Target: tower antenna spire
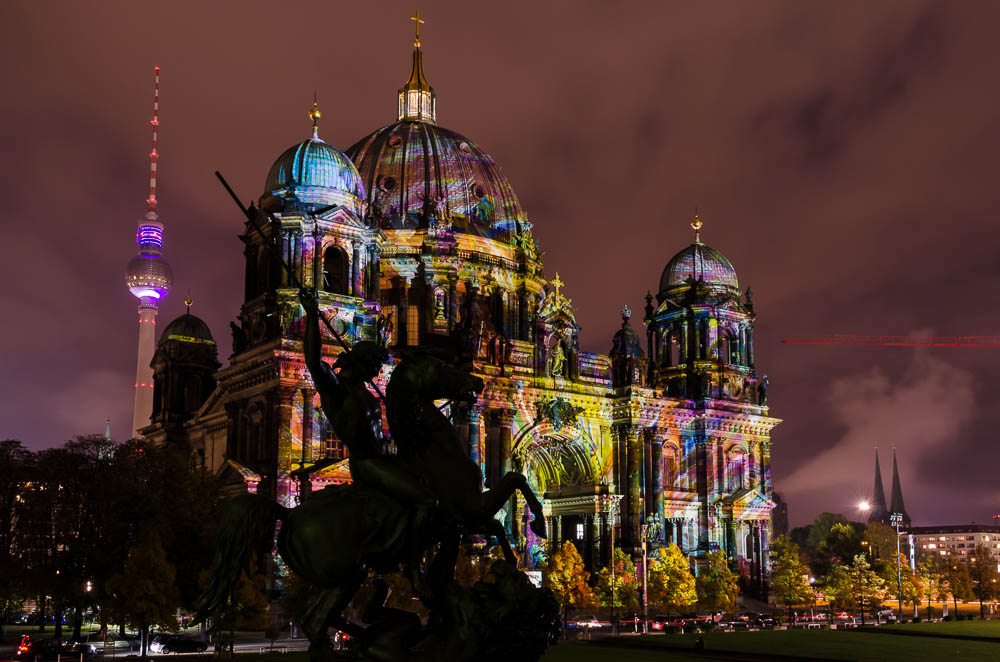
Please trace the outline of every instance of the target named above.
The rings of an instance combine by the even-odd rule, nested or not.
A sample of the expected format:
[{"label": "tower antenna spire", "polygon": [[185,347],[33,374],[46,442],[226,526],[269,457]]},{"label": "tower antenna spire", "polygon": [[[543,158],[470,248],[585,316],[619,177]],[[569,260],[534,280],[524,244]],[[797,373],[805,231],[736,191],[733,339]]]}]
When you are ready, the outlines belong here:
[{"label": "tower antenna spire", "polygon": [[153,114],[151,122],[153,128],[152,137],[152,150],[150,154],[150,185],[149,198],[147,199],[148,211],[155,214],[157,202],[156,193],[158,150],[158,110],[159,66],[154,66],[154,91]]},{"label": "tower antenna spire", "polygon": [[136,235],[138,253],[128,264],[126,270],[126,284],[131,293],[138,299],[139,333],[133,415],[133,437],[140,437],[139,430],[149,424],[152,410],[153,390],[153,373],[150,363],[155,350],[155,324],[160,300],[170,292],[173,278],[171,268],[162,255],[164,225],[158,220],[156,189],[158,150],[158,88],[160,67],[156,66],[154,70],[154,97],[152,125],[153,129],[153,143],[150,155],[150,187],[147,202],[148,210],[138,224]]}]

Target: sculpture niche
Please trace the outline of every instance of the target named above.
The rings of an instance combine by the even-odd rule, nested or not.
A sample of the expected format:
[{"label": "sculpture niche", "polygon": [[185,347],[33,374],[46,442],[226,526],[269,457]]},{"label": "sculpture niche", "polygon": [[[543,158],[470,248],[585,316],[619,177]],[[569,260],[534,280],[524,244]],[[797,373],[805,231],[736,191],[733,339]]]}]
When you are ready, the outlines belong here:
[{"label": "sculpture niche", "polygon": [[[387,356],[377,343],[359,342],[339,356],[333,369],[322,360],[316,295],[303,292],[301,298],[306,313],[305,356],[326,415],[338,438],[348,447],[353,484],[328,487],[293,509],[256,495],[241,495],[227,506],[220,524],[211,582],[200,599],[198,619],[203,621],[228,600],[233,586],[254,555],[264,559],[273,550],[275,523],[282,522],[276,549],[289,568],[318,591],[299,624],[310,640],[310,657],[315,662],[328,662],[335,659],[420,661],[504,659],[537,660],[558,634],[559,610],[549,591],[534,588],[515,567],[516,561],[502,525],[493,517],[518,489],[533,512],[532,531],[544,537],[545,527],[540,504],[521,473],[509,472],[494,489],[483,491],[480,468],[467,457],[454,428],[434,401],[474,402],[484,382],[414,347],[404,351],[389,380],[385,409],[398,454],[388,455],[380,402],[367,388]],[[377,582],[374,596],[362,613],[363,625],[349,622],[342,615],[371,571],[382,574],[400,571],[401,565],[415,592],[431,612],[425,627],[414,614],[384,607],[386,588]],[[455,562],[465,533],[497,538],[506,558],[490,568],[491,580],[466,589],[454,582]],[[326,630],[332,626],[353,636],[354,648],[346,653],[333,650]],[[425,574],[420,566],[423,555],[435,547],[434,561]]]}]

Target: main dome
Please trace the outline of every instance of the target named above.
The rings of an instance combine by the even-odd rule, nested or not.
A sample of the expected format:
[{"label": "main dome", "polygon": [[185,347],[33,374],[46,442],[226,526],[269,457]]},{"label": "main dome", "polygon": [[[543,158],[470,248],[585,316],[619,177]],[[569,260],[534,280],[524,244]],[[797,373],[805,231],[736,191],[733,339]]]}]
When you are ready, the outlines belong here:
[{"label": "main dome", "polygon": [[661,293],[677,287],[688,286],[692,280],[701,281],[710,286],[723,287],[739,292],[739,285],[736,271],[726,256],[719,251],[697,241],[679,252],[668,262],[661,276],[660,287]]},{"label": "main dome", "polygon": [[426,121],[403,120],[379,129],[354,144],[346,152],[356,165],[364,185],[370,193],[369,203],[378,207],[383,229],[419,228],[423,212],[428,209],[435,218],[450,217],[455,231],[491,237],[499,231],[518,231],[529,227],[527,218],[510,184],[493,158],[472,141],[457,133]]},{"label": "main dome", "polygon": [[343,194],[348,194],[364,200],[364,187],[357,169],[349,158],[344,153],[322,140],[314,133],[313,137],[289,148],[279,156],[270,169],[265,186],[265,191],[283,198],[292,198],[307,206],[317,207],[341,203]]}]

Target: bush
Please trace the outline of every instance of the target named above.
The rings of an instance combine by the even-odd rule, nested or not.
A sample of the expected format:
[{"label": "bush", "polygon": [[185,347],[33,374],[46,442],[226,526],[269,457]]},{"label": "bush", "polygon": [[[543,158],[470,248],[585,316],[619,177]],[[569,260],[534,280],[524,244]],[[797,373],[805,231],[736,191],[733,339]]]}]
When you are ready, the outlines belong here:
[{"label": "bush", "polygon": [[943,617],[943,621],[946,622],[954,621],[956,620],[954,615],[953,614],[949,614],[949,615]]},{"label": "bush", "polygon": [[922,618],[918,616],[917,616],[912,619],[912,623],[918,623],[922,622]]}]

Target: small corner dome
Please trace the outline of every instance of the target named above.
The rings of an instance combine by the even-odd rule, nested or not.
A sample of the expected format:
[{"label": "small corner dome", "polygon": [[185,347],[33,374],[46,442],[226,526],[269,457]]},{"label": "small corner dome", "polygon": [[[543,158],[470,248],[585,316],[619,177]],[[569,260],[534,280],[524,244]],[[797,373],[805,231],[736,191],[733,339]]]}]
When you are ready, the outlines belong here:
[{"label": "small corner dome", "polygon": [[[272,194],[285,199],[293,199],[306,208],[316,208],[333,204],[356,204],[364,199],[364,189],[361,178],[353,162],[342,152],[315,135],[311,138],[289,148],[279,156],[270,169],[265,186],[265,195]],[[355,200],[345,200],[345,196],[353,196]]]},{"label": "small corner dome", "polygon": [[659,291],[663,293],[675,288],[688,286],[692,278],[696,281],[703,281],[705,285],[729,289],[738,293],[740,289],[736,272],[732,264],[723,253],[697,241],[676,254],[667,264],[662,274]]},{"label": "small corner dome", "polygon": [[215,344],[212,334],[207,324],[202,319],[188,313],[180,316],[168,324],[162,333],[158,344],[162,344],[168,340],[206,344]]}]

